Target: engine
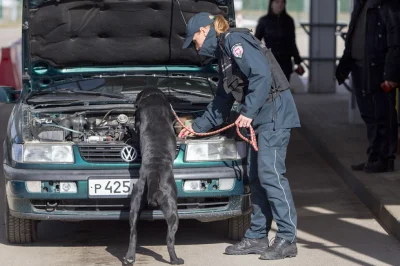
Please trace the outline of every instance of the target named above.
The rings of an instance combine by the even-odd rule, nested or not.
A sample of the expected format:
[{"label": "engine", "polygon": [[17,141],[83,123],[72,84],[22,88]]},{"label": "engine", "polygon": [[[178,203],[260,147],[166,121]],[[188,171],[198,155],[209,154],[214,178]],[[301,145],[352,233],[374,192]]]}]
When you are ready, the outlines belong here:
[{"label": "engine", "polygon": [[135,137],[134,124],[134,114],[126,112],[122,113],[112,110],[105,113],[99,113],[85,112],[70,114],[41,114],[31,117],[31,132],[34,138],[41,141],[66,141],[94,143],[97,142],[129,142]]},{"label": "engine", "polygon": [[[67,141],[93,143],[102,142],[121,142],[128,143],[137,141],[137,136],[134,127],[134,111],[119,112],[111,110],[103,113],[83,112],[70,114],[48,113],[41,113],[30,116],[30,132],[34,140],[47,141]],[[195,117],[193,114],[189,114],[180,116],[180,120],[188,127]],[[182,129],[182,126],[175,120],[172,125],[177,136]]]},{"label": "engine", "polygon": [[[30,113],[24,125],[26,125],[27,134],[23,134],[31,140],[37,140],[46,142],[63,141],[71,141],[77,143],[95,143],[114,142],[125,143],[131,145],[138,143],[138,136],[135,130],[135,119],[134,110],[113,110],[97,111],[91,110],[82,112],[64,113]],[[180,111],[179,119],[186,126],[190,126],[193,120],[201,114],[201,112],[186,111]],[[183,128],[177,120],[173,121],[174,130],[177,136]]]}]

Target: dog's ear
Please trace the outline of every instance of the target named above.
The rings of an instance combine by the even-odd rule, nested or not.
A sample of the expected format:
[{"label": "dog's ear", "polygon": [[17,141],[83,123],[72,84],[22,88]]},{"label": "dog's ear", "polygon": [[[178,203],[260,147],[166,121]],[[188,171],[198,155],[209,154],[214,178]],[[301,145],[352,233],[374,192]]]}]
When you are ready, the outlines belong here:
[{"label": "dog's ear", "polygon": [[136,98],[135,101],[136,102],[136,106],[138,106],[143,94],[145,90],[141,90],[143,91],[140,91],[140,93],[138,93]]},{"label": "dog's ear", "polygon": [[136,109],[135,114],[135,125],[134,127],[136,132],[139,132],[140,124],[140,110],[138,109]]},{"label": "dog's ear", "polygon": [[176,118],[172,110],[171,111],[170,109],[169,114],[172,124],[176,119]]}]

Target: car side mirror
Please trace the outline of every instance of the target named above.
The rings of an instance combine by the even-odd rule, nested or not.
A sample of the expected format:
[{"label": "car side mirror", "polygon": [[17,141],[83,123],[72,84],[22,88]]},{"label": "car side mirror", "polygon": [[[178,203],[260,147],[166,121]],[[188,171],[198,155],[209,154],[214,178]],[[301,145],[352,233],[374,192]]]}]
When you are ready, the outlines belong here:
[{"label": "car side mirror", "polygon": [[21,91],[16,90],[12,87],[6,86],[0,86],[0,102],[3,103],[16,103],[19,98]]}]

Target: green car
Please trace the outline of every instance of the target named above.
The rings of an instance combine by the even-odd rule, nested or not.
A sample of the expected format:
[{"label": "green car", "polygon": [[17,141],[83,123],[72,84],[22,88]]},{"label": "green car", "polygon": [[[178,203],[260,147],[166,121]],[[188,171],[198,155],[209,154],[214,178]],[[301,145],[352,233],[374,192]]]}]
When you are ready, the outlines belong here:
[{"label": "green car", "polygon": [[[219,80],[216,63],[198,55],[194,49],[181,50],[185,34],[185,22],[194,14],[201,11],[224,15],[234,28],[235,24],[233,1],[157,0],[140,1],[134,0],[74,1],[24,0],[22,37],[23,65],[23,87],[20,91],[7,87],[0,87],[0,101],[15,104],[9,119],[6,138],[3,144],[6,212],[6,231],[9,243],[29,243],[37,239],[37,222],[47,220],[77,221],[88,220],[119,220],[128,218],[130,194],[138,178],[141,161],[137,135],[135,129],[135,97],[145,87],[156,87],[165,92],[178,116],[187,125],[202,113],[215,95]],[[194,219],[204,222],[226,220],[230,239],[239,240],[249,225],[251,209],[250,193],[246,180],[246,161],[248,144],[236,136],[235,128],[209,137],[179,139],[178,134],[183,127],[175,120],[174,125],[177,136],[176,158],[174,164],[174,174],[178,191],[178,211],[180,219]],[[141,219],[150,221],[164,218],[160,210],[147,208],[141,213]],[[223,126],[233,122],[238,115],[235,104]]]}]

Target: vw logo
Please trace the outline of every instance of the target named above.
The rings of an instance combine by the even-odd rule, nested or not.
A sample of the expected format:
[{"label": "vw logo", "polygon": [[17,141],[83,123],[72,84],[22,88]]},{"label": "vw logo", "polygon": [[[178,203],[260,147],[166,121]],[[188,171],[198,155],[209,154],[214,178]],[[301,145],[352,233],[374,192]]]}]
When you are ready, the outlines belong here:
[{"label": "vw logo", "polygon": [[124,146],[126,147],[122,148],[121,153],[120,152],[122,160],[126,162],[130,162],[134,161],[137,157],[137,153],[136,149],[131,146]]}]

